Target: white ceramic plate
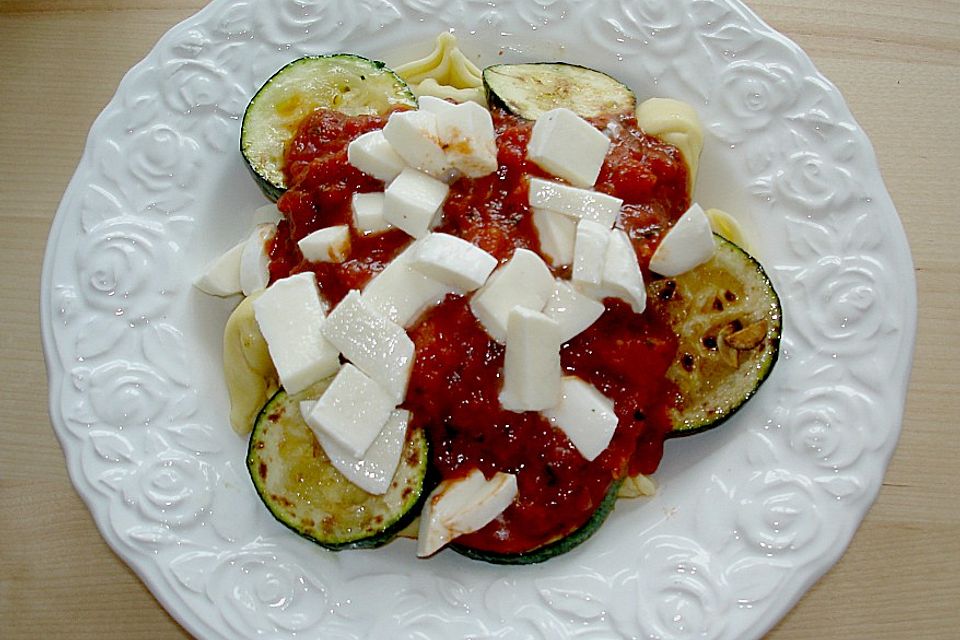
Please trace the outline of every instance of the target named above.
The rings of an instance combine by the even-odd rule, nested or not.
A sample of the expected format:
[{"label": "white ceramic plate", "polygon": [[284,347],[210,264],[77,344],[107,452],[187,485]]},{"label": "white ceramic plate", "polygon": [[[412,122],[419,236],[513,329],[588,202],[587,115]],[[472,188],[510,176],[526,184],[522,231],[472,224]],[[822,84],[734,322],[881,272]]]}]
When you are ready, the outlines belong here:
[{"label": "white ceramic plate", "polygon": [[[135,569],[166,608],[194,635],[212,638],[611,638],[753,638],[764,634],[841,554],[877,492],[898,435],[915,331],[915,287],[905,235],[879,175],[872,149],[837,92],[802,52],[734,0],[664,0],[487,2],[483,0],[388,0],[266,1],[218,0],[165,35],[146,59],[131,70],[91,131],[86,149],[52,227],[44,268],[41,317],[50,378],[52,416],[73,480],[109,544]],[[350,51],[396,63],[427,53],[437,32],[451,28],[477,63],[562,59],[599,68],[622,79],[640,94],[683,98],[698,109],[707,131],[697,200],[736,213],[782,296],[787,318],[780,364],[759,394],[727,427],[668,444],[653,500],[622,502],[598,534],[578,550],[542,565],[516,568],[484,565],[446,551],[430,561],[417,560],[409,540],[374,551],[331,553],[300,539],[272,520],[258,500],[244,471],[244,443],[227,427],[227,399],[219,367],[221,331],[231,304],[203,296],[189,285],[204,264],[240,238],[262,198],[237,153],[239,116],[253,91],[279,66],[303,54]]]}]

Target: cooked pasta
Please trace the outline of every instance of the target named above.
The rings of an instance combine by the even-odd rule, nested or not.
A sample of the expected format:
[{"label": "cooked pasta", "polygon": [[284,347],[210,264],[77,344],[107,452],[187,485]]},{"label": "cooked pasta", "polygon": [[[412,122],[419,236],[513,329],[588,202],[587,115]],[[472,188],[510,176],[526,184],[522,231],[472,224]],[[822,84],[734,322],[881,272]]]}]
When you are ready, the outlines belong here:
[{"label": "cooked pasta", "polygon": [[481,70],[469,60],[458,47],[456,37],[449,33],[445,32],[438,35],[434,50],[425,57],[399,66],[395,68],[396,73],[410,85],[415,94],[419,96],[426,95],[453,100],[457,102],[473,101],[485,106],[486,102],[482,84]]},{"label": "cooked pasta", "polygon": [[626,477],[618,493],[618,498],[635,498],[652,496],[656,494],[657,487],[653,479],[646,475],[642,474]]},{"label": "cooked pasta", "polygon": [[655,136],[666,142],[675,146],[681,151],[688,167],[688,182],[691,192],[695,183],[700,154],[703,146],[703,131],[698,115],[691,105],[678,100],[667,98],[650,98],[637,106],[637,120],[639,125],[647,134]]},{"label": "cooked pasta", "polygon": [[[650,98],[637,106],[637,120],[640,127],[647,133],[675,146],[681,151],[688,167],[689,187],[692,192],[694,186],[703,144],[703,131],[698,115],[692,106],[682,101],[666,98]],[[749,250],[741,225],[730,214],[718,209],[708,209],[706,213],[710,222],[712,230],[742,248]]]},{"label": "cooked pasta", "polygon": [[710,223],[711,229],[716,233],[747,251],[750,252],[741,226],[735,218],[723,210],[712,208],[705,211]]},{"label": "cooked pasta", "polygon": [[261,333],[254,315],[253,303],[258,293],[243,299],[230,316],[225,326],[223,346],[224,374],[230,402],[230,424],[240,436],[249,433],[262,407],[279,388],[277,373],[270,356],[266,342]]}]

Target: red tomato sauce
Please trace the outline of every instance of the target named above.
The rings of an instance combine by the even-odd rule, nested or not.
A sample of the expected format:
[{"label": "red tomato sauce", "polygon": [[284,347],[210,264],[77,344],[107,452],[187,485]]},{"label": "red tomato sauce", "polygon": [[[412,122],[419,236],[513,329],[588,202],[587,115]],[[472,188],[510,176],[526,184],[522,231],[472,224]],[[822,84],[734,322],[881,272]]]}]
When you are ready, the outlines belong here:
[{"label": "red tomato sauce", "polygon": [[[515,413],[503,409],[499,404],[504,347],[488,336],[470,310],[467,297],[453,295],[427,312],[408,332],[416,347],[416,360],[404,406],[414,414],[414,424],[427,430],[434,464],[441,478],[457,478],[478,467],[488,478],[498,470],[518,475],[519,497],[499,517],[479,531],[457,538],[458,545],[505,554],[529,551],[572,532],[587,522],[616,479],[635,473],[652,473],[658,466],[669,425],[666,410],[674,391],[664,376],[676,353],[676,336],[654,313],[636,314],[622,300],[606,299],[606,311],[593,325],[561,348],[561,364],[566,375],[580,376],[613,401],[620,422],[609,447],[593,461],[586,461],[563,433],[536,412]],[[360,288],[411,241],[400,230],[366,237],[352,231],[352,248],[345,263],[311,263],[303,259],[295,242],[319,227],[349,223],[351,193],[382,190],[385,185],[348,165],[345,146],[361,133],[384,126],[385,118],[345,116],[322,109],[305,119],[287,154],[286,177],[290,187],[277,204],[284,215],[271,249],[271,278],[276,279],[305,270],[315,271],[322,294],[334,306],[351,288]],[[460,179],[452,184],[438,231],[463,237],[505,262],[519,247],[541,252],[527,201],[529,176],[550,177],[524,157],[533,124],[495,109],[499,169],[480,179]],[[642,133],[631,116],[594,120],[614,141],[594,188],[624,199],[618,224],[629,233],[644,272],[660,231],[678,218],[689,205],[686,167],[677,149]]]},{"label": "red tomato sauce", "polygon": [[[270,268],[271,282],[302,271],[313,271],[317,277],[318,287],[332,309],[351,289],[361,289],[373,276],[381,271],[411,241],[408,235],[398,230],[367,236],[357,232],[352,226],[351,199],[353,193],[383,191],[384,183],[361,172],[347,162],[347,147],[349,142],[364,133],[384,127],[387,118],[376,116],[346,116],[335,111],[321,109],[312,113],[301,124],[286,153],[284,170],[286,182],[290,187],[276,203],[283,216],[272,243]],[[318,229],[341,224],[351,224],[351,249],[347,260],[341,263],[313,263],[304,259],[297,245],[298,241]]]}]

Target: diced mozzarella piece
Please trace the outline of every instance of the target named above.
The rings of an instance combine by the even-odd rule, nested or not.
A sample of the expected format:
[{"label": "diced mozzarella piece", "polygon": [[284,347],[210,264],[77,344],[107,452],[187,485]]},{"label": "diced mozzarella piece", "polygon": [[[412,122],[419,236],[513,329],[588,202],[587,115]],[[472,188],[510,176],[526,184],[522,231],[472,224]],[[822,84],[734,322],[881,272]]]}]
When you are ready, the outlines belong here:
[{"label": "diced mozzarella piece", "polygon": [[572,274],[571,279],[580,291],[595,298],[603,298],[602,282],[607,246],[610,235],[609,229],[602,225],[589,220],[582,220],[577,224]]},{"label": "diced mozzarella piece", "polygon": [[433,225],[449,191],[448,185],[424,173],[408,167],[402,171],[386,189],[383,212],[384,218],[388,223],[401,229],[410,235],[419,238],[426,234]]},{"label": "diced mozzarella piece", "polygon": [[490,174],[498,168],[496,140],[492,119],[489,111],[476,103],[470,102],[455,104],[429,96],[422,96],[419,101],[420,109],[436,114],[438,135],[448,160],[453,167],[467,177],[475,178]]},{"label": "diced mozzarella piece", "polygon": [[499,397],[501,405],[508,410],[517,412],[542,410],[559,404],[561,391],[560,334],[560,324],[540,312],[516,306],[509,314],[503,373],[504,384]]},{"label": "diced mozzarella piece", "polygon": [[[490,140],[475,135],[452,144],[447,150],[447,154],[453,165],[461,174],[470,178],[478,178],[491,174],[497,170],[498,164],[495,146],[492,150]],[[474,105],[479,109],[484,109],[472,102],[464,103]]]},{"label": "diced mozzarella piece", "polygon": [[208,294],[223,297],[241,293],[240,272],[241,255],[246,242],[240,242],[209,264],[204,271],[194,282],[194,286]]},{"label": "diced mozzarella piece", "polygon": [[256,209],[253,215],[253,224],[255,225],[264,223],[275,224],[279,222],[283,217],[275,203],[269,203],[271,204],[264,205]]},{"label": "diced mozzarella piece", "polygon": [[[430,112],[437,116],[446,115],[451,115],[457,113],[457,104],[435,96],[424,95],[418,97],[418,107],[421,111]],[[438,123],[438,133],[440,133],[440,128]]]},{"label": "diced mozzarella piece", "polygon": [[600,192],[575,187],[539,178],[530,178],[528,200],[531,207],[545,209],[573,217],[578,220],[583,219],[594,221],[604,226],[608,229],[614,227],[623,200]]},{"label": "diced mozzarella piece", "polygon": [[[410,416],[408,411],[398,409],[393,411],[377,436],[361,458],[356,457],[346,448],[322,431],[316,434],[321,445],[334,467],[339,471],[351,482],[365,491],[375,495],[381,495],[386,492],[399,464]],[[301,414],[308,415],[316,403],[305,401],[301,403]]]},{"label": "diced mozzarella piece", "polygon": [[298,246],[305,259],[315,262],[344,262],[350,250],[350,234],[348,225],[337,225],[317,230],[298,241]]},{"label": "diced mozzarella piece", "polygon": [[447,158],[438,134],[436,114],[422,110],[409,110],[392,113],[383,129],[383,134],[393,149],[409,166],[438,179],[449,179],[452,175],[452,168]]},{"label": "diced mozzarella piece", "polygon": [[241,289],[244,295],[248,296],[258,291],[265,289],[269,283],[269,242],[276,232],[276,225],[263,223],[257,225],[246,241],[241,252],[240,263],[240,279]]},{"label": "diced mozzarella piece", "polygon": [[580,293],[565,281],[557,280],[555,289],[543,311],[546,316],[558,322],[560,329],[560,340],[561,344],[565,343],[588,328],[601,316],[604,310],[604,305],[600,302]]},{"label": "diced mozzarella piece", "polygon": [[356,168],[369,175],[386,183],[391,181],[405,168],[406,164],[403,159],[386,139],[383,130],[375,130],[363,134],[349,143],[347,151],[348,162]]},{"label": "diced mozzarella piece", "polygon": [[404,327],[408,327],[430,306],[439,304],[448,294],[454,292],[453,288],[429,277],[412,267],[412,258],[419,244],[415,242],[403,251],[366,285],[361,295],[362,300],[375,312]]},{"label": "diced mozzarella piece", "polygon": [[661,240],[649,263],[650,270],[661,275],[670,277],[682,274],[707,261],[714,255],[715,243],[708,217],[698,203],[694,203],[680,218]]},{"label": "diced mozzarella piece", "polygon": [[346,358],[383,387],[390,396],[398,403],[404,399],[414,360],[414,345],[403,328],[378,313],[363,301],[359,291],[352,289],[328,316],[323,325],[323,334]]},{"label": "diced mozzarella piece", "polygon": [[527,158],[548,172],[566,180],[572,184],[583,187],[593,186],[596,181],[610,145],[610,140],[592,125],[572,111],[565,108],[558,108],[547,112],[540,116],[534,125],[527,150]]},{"label": "diced mozzarella piece", "polygon": [[518,306],[537,311],[542,310],[554,289],[554,279],[547,266],[537,254],[525,249],[517,249],[510,260],[494,272],[483,287],[476,292],[470,302],[471,310],[491,336],[500,343],[504,343],[506,339],[509,314],[513,308]]},{"label": "diced mozzarella piece", "polygon": [[418,244],[416,251],[412,257],[412,266],[429,277],[464,291],[472,291],[483,285],[497,265],[497,261],[495,257],[470,242],[458,237],[442,233],[431,233],[424,237]]},{"label": "diced mozzarella piece", "polygon": [[488,482],[479,469],[473,469],[467,476],[441,482],[427,498],[421,513],[417,553],[420,558],[430,556],[457,537],[481,529],[503,512],[513,501],[518,492],[516,475],[497,472]]},{"label": "diced mozzarella piece", "polygon": [[574,218],[545,209],[533,208],[533,222],[537,231],[542,251],[549,257],[552,266],[572,265],[577,222]]},{"label": "diced mozzarella piece", "polygon": [[591,385],[577,377],[567,376],[562,379],[562,400],[558,405],[541,412],[549,421],[564,432],[585,459],[592,461],[608,447],[618,424],[613,401],[607,398]]},{"label": "diced mozzarella piece", "polygon": [[315,275],[311,272],[304,272],[276,281],[253,302],[255,318],[265,341],[283,387],[290,394],[298,393],[314,383],[336,372],[339,367],[339,351],[322,336],[322,327],[324,323],[325,306],[318,293]]},{"label": "diced mozzarella piece", "polygon": [[393,227],[385,220],[383,212],[384,206],[384,192],[371,192],[369,193],[356,193],[352,195],[351,204],[354,226],[358,232],[365,234],[374,234],[388,230]]},{"label": "diced mozzarella piece", "polygon": [[319,441],[333,441],[343,447],[347,453],[356,458],[363,458],[392,414],[396,404],[394,398],[375,381],[348,362],[342,367],[319,399],[303,417],[308,426],[313,430]]},{"label": "diced mozzarella piece", "polygon": [[629,303],[636,313],[642,313],[646,305],[646,292],[636,253],[630,240],[626,233],[620,229],[614,229],[610,234],[607,246],[603,268],[602,283],[605,295],[619,298]]}]

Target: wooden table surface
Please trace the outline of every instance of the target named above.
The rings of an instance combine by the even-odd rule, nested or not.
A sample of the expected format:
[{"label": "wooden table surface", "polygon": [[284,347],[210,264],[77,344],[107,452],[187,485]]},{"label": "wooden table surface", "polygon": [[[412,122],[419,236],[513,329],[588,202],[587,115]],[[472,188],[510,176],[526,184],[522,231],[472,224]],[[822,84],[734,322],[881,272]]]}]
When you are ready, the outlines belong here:
[{"label": "wooden table surface", "polygon": [[[960,502],[956,486],[960,449],[957,419],[960,414],[960,199],[954,189],[960,176],[960,0],[754,0],[751,6],[769,23],[804,47],[823,73],[839,86],[854,114],[874,144],[887,186],[906,228],[914,258],[919,290],[919,334],[902,435],[879,496],[844,557],[768,636],[776,640],[819,638],[843,639],[960,638]],[[188,636],[101,539],[90,515],[67,478],[63,455],[50,425],[38,313],[41,260],[51,220],[81,153],[89,126],[113,94],[124,72],[142,58],[166,30],[203,6],[202,0],[0,0],[0,298],[8,301],[0,307],[0,389],[0,636],[7,638],[178,638]]]}]

